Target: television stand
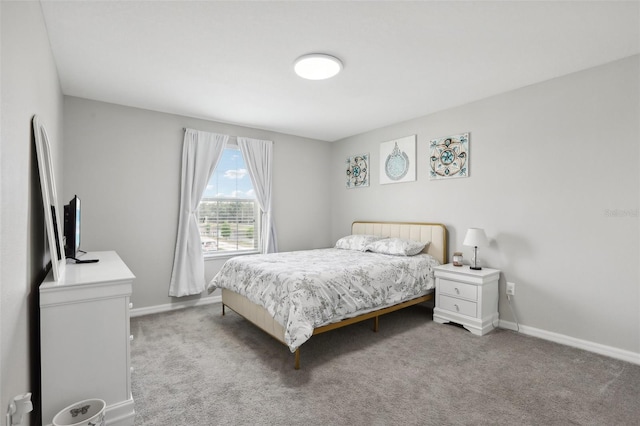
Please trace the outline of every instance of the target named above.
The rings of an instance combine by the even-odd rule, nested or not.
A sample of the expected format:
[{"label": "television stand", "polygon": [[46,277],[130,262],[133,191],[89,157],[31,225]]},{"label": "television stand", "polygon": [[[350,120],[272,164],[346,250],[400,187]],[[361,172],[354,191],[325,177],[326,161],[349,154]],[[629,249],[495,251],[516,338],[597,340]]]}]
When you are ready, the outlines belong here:
[{"label": "television stand", "polygon": [[75,261],[73,262],[77,264],[90,263],[95,263],[99,262],[99,259],[78,259],[74,257],[67,257],[67,259],[71,259]]}]

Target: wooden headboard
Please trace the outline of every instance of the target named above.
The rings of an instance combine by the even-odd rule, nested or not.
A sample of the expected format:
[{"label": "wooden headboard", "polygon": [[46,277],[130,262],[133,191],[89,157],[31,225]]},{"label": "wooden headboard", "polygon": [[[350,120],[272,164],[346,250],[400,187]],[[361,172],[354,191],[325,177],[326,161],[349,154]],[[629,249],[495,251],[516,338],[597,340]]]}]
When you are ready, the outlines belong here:
[{"label": "wooden headboard", "polygon": [[352,223],[352,234],[362,234],[401,238],[424,242],[429,242],[424,252],[429,254],[435,258],[443,264],[447,264],[447,229],[443,224],[433,223],[386,222],[363,222],[357,221]]}]

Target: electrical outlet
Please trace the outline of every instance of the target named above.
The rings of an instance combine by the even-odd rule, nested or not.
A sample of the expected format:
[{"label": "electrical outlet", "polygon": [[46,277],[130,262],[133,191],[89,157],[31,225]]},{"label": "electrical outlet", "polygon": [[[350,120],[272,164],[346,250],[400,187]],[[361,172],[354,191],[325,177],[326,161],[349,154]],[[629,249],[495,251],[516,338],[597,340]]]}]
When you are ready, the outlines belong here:
[{"label": "electrical outlet", "polygon": [[511,282],[507,282],[506,285],[506,294],[509,295],[515,295],[515,283]]}]

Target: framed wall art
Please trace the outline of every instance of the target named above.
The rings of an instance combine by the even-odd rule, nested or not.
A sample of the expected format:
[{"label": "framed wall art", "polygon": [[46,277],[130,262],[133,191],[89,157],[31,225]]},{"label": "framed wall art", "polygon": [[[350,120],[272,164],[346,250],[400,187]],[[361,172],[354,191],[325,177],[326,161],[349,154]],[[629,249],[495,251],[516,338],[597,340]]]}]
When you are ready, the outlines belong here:
[{"label": "framed wall art", "polygon": [[381,143],[380,148],[380,184],[386,184],[416,181],[416,134],[398,139]]},{"label": "framed wall art", "polygon": [[346,160],[346,187],[348,188],[369,187],[369,153],[366,154],[362,154],[349,157]]},{"label": "framed wall art", "polygon": [[430,141],[429,162],[430,167],[429,174],[431,180],[454,178],[465,177],[469,177],[469,132],[435,139]]}]

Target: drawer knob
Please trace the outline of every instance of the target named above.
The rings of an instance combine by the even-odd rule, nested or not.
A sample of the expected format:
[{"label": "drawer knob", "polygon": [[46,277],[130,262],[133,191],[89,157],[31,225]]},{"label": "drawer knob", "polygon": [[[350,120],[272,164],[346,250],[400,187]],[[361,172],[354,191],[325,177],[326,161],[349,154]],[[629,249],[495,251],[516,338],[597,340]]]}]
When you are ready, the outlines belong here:
[{"label": "drawer knob", "polygon": [[454,289],[456,294],[460,294],[460,292],[458,288],[457,287]]},{"label": "drawer knob", "polygon": [[129,304],[129,309],[132,309],[133,308],[133,304],[131,301]]},{"label": "drawer knob", "polygon": [[457,312],[459,312],[459,310],[460,310],[458,305],[456,304],[454,304],[454,306]]}]

